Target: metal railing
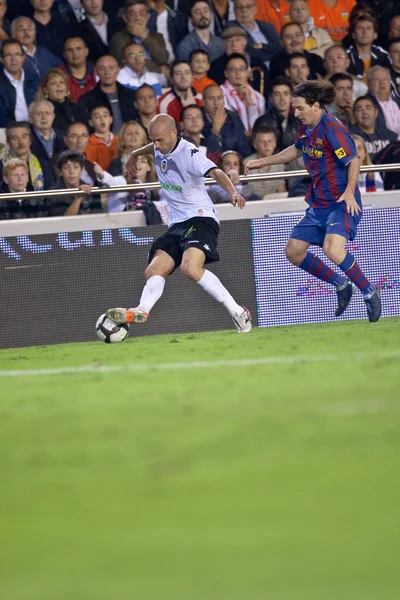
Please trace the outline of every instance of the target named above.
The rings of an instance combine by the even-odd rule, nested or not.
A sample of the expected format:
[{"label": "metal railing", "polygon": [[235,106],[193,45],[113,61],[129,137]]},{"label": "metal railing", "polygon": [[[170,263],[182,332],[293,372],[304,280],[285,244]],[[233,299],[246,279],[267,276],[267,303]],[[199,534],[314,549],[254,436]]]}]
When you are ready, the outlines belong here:
[{"label": "metal railing", "polygon": [[[20,200],[34,198],[50,198],[68,196],[78,196],[83,194],[82,190],[78,188],[72,188],[70,189],[45,190],[30,192],[10,193],[0,194],[0,201],[4,201]],[[245,176],[240,176],[240,182],[248,182],[264,180],[283,179],[290,179],[299,177],[310,176],[306,169],[302,170],[256,174]],[[160,189],[160,182],[153,183],[127,184],[127,185],[111,187],[92,187],[91,194],[101,194],[120,193],[146,189]],[[360,170],[362,173],[375,172],[384,172],[400,170],[400,163],[390,164],[362,166]],[[205,178],[206,185],[216,184],[215,180],[211,178]]]}]

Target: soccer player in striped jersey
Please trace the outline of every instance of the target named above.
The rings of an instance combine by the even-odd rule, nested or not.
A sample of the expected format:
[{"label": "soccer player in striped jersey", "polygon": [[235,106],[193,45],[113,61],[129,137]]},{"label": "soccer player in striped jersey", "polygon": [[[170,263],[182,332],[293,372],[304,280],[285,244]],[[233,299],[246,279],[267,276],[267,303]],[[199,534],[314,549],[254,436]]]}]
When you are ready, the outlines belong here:
[{"label": "soccer player in striped jersey", "polygon": [[[356,286],[361,292],[366,305],[369,321],[374,322],[379,319],[381,312],[380,289],[368,281],[352,254],[346,250],[346,242],[355,238],[362,213],[361,195],[357,184],[360,167],[354,142],[345,126],[325,109],[334,99],[334,89],[330,82],[320,80],[303,82],[296,87],[292,103],[295,115],[302,123],[299,133],[293,145],[275,155],[262,159],[249,161],[246,166],[246,174],[252,169],[270,165],[289,162],[302,154],[306,168],[312,178],[312,183],[305,199],[309,206],[305,214],[292,231],[285,250],[288,260],[303,270],[320,279],[335,286],[338,304],[335,316],[341,316],[348,306]],[[319,258],[307,249],[313,244],[322,247],[326,256],[339,267],[343,275],[336,273]]]}]

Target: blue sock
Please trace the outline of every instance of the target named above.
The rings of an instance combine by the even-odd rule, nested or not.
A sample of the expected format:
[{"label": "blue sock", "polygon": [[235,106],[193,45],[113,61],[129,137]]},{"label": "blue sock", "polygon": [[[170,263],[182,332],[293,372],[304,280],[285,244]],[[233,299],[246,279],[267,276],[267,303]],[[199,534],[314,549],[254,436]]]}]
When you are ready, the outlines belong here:
[{"label": "blue sock", "polygon": [[370,283],[360,268],[357,262],[354,257],[351,253],[347,252],[345,259],[338,266],[346,275],[361,291],[363,295],[368,295],[374,293],[375,289],[374,285]]}]

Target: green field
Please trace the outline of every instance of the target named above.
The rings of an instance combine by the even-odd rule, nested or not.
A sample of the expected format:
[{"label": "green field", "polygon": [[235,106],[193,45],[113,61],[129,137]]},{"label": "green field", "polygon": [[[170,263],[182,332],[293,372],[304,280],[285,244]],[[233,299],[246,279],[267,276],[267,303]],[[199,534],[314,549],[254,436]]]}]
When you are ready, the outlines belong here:
[{"label": "green field", "polygon": [[400,319],[392,318],[372,325],[365,321],[260,329],[239,337],[235,331],[140,338],[115,345],[92,343],[0,351],[0,600],[399,600],[400,592]]}]

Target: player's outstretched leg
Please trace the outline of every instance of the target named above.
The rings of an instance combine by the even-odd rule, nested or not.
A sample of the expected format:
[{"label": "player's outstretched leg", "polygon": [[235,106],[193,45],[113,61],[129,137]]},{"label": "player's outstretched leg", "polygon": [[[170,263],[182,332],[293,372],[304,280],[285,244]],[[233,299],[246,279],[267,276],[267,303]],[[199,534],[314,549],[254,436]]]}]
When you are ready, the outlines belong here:
[{"label": "player's outstretched leg", "polygon": [[380,288],[369,282],[352,254],[347,252],[343,261],[338,266],[361,292],[366,305],[368,317],[370,322],[374,322],[378,321],[381,315],[381,301]]},{"label": "player's outstretched leg", "polygon": [[163,294],[165,283],[165,277],[174,269],[175,264],[172,258],[165,252],[158,249],[151,263],[148,266],[145,273],[147,280],[142,292],[139,304],[137,307],[127,309],[123,308],[115,308],[107,310],[107,316],[117,324],[132,323],[140,324],[147,321],[150,311]]}]

